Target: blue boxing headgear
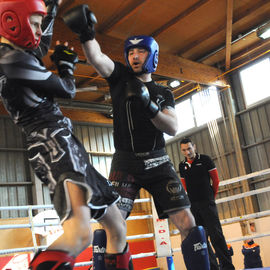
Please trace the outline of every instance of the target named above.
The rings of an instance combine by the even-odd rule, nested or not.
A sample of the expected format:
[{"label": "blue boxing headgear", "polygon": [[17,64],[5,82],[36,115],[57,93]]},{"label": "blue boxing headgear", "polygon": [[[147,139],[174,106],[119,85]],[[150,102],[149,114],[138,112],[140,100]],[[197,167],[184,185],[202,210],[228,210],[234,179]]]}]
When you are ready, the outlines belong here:
[{"label": "blue boxing headgear", "polygon": [[132,36],[127,39],[124,46],[125,59],[128,67],[131,68],[130,64],[128,60],[128,53],[131,48],[134,48],[141,47],[145,49],[149,52],[148,56],[142,68],[142,72],[145,73],[151,73],[156,71],[157,66],[158,62],[158,58],[159,48],[158,44],[153,37],[141,35],[137,36]]}]

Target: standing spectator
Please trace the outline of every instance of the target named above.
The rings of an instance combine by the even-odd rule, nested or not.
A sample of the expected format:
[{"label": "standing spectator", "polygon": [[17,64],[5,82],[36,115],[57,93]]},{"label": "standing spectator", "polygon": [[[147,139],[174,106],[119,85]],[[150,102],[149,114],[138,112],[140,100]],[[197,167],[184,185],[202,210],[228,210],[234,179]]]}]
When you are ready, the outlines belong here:
[{"label": "standing spectator", "polygon": [[242,253],[244,256],[244,265],[245,269],[256,268],[262,268],[262,262],[260,254],[260,246],[256,243],[255,243],[253,239],[249,239],[245,241],[244,240],[244,244],[242,247]]},{"label": "standing spectator", "polygon": [[219,181],[217,170],[214,163],[210,157],[206,155],[196,153],[196,145],[188,138],[181,140],[180,145],[181,151],[186,158],[178,165],[182,183],[187,193],[191,203],[191,210],[195,218],[196,224],[204,227],[211,241],[211,243],[215,250],[216,256],[214,253],[209,242],[208,243],[208,249],[209,253],[211,270],[215,270],[219,269],[217,264],[216,257],[217,255],[222,270],[230,270],[235,269],[233,265],[228,251],[226,242],[223,233],[219,218],[215,201],[215,198],[218,191]]},{"label": "standing spectator", "polygon": [[232,246],[229,244],[227,244],[228,252],[229,250],[229,254],[231,257],[235,254],[234,253]]}]

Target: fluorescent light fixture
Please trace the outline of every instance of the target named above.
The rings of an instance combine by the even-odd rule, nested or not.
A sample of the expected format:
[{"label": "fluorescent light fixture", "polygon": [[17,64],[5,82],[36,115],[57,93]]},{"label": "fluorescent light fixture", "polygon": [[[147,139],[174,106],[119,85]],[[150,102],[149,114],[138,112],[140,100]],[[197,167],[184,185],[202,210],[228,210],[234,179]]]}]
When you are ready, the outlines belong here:
[{"label": "fluorescent light fixture", "polygon": [[270,22],[266,23],[266,24],[262,26],[257,29],[257,36],[262,39],[265,39],[270,38]]},{"label": "fluorescent light fixture", "polygon": [[169,80],[168,82],[168,86],[172,88],[176,88],[177,87],[181,85],[179,84],[181,84],[179,80]]}]

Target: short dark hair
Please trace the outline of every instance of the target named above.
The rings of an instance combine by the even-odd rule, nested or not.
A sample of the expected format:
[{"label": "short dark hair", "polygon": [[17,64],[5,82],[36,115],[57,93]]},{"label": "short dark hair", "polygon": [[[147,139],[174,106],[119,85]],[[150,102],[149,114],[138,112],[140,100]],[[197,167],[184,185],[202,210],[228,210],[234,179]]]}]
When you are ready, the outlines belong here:
[{"label": "short dark hair", "polygon": [[189,138],[184,138],[180,141],[180,145],[183,144],[191,143],[193,146],[193,143],[191,139]]}]

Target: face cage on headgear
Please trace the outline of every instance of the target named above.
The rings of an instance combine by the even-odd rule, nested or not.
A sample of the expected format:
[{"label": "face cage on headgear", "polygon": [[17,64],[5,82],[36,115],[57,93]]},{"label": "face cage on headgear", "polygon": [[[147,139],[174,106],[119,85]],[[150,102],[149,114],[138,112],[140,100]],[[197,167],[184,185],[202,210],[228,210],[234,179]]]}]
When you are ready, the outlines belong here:
[{"label": "face cage on headgear", "polygon": [[158,60],[159,47],[157,43],[153,37],[140,35],[138,36],[132,36],[128,38],[125,42],[124,49],[125,59],[128,67],[132,70],[132,69],[128,60],[128,53],[131,48],[141,47],[146,49],[149,53],[149,54],[144,64],[142,69],[143,73],[152,73],[156,71]]},{"label": "face cage on headgear", "polygon": [[21,47],[32,49],[38,47],[40,40],[36,41],[35,36],[32,30],[30,23],[30,16],[34,14],[39,14],[45,16],[47,12],[45,4],[43,0],[1,0],[0,5],[0,35],[7,39],[11,42]]}]

